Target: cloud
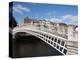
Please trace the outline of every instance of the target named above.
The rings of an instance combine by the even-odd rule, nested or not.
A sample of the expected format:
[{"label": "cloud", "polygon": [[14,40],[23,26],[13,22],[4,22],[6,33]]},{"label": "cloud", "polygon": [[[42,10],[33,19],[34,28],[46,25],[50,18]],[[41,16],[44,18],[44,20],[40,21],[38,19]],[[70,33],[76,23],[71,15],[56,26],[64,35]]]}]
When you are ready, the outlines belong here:
[{"label": "cloud", "polygon": [[15,5],[17,6],[13,6],[13,13],[17,12],[18,13],[22,14],[24,12],[30,12],[31,9],[27,7],[25,7],[21,5]]},{"label": "cloud", "polygon": [[59,23],[63,23],[62,19],[57,18],[53,17],[55,18],[45,19],[48,20],[52,22]]},{"label": "cloud", "polygon": [[70,18],[72,23],[78,25],[78,16],[74,16]]},{"label": "cloud", "polygon": [[53,11],[46,13],[46,15],[52,15],[56,13],[56,11]]},{"label": "cloud", "polygon": [[50,17],[48,19],[46,18],[44,19],[51,21],[51,22],[62,23],[63,22],[62,19],[57,18],[54,16],[56,13],[56,11],[52,11],[45,14]]},{"label": "cloud", "polygon": [[64,22],[68,24],[78,25],[78,16],[69,15],[65,15],[61,17]]},{"label": "cloud", "polygon": [[66,15],[62,16],[62,19],[67,19],[72,17],[72,15]]},{"label": "cloud", "polygon": [[73,16],[75,15],[63,15],[65,16],[61,16],[58,18],[54,17],[50,17],[49,19],[46,18],[46,20],[50,20],[48,21],[59,23],[63,23],[75,25],[78,25],[78,16],[77,15]]}]

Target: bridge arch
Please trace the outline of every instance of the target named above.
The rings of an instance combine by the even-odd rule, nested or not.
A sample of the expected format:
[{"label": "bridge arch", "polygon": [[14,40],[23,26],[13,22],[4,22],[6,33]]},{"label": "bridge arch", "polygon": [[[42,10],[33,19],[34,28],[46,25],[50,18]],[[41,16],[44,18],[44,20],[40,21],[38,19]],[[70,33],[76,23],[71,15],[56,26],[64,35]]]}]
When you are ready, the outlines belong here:
[{"label": "bridge arch", "polygon": [[13,35],[15,38],[15,34],[19,32],[24,32],[32,35],[36,37],[41,39],[43,41],[51,46],[57,50],[64,55],[67,54],[67,50],[66,43],[67,39],[57,36],[53,34],[51,34],[47,32],[42,31],[34,28],[34,30],[32,27],[32,30],[29,26],[28,28],[26,27],[17,27],[13,29]]}]

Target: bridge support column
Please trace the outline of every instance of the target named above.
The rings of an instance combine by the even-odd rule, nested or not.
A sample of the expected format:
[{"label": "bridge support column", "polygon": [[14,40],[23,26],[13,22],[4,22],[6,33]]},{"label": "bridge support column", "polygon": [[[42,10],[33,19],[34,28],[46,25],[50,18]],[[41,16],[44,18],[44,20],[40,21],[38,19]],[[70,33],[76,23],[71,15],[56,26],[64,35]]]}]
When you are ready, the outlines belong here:
[{"label": "bridge support column", "polygon": [[73,55],[78,54],[78,41],[74,39],[75,35],[74,37],[74,26],[70,25],[68,27],[68,35],[67,48],[67,54],[69,55]]}]

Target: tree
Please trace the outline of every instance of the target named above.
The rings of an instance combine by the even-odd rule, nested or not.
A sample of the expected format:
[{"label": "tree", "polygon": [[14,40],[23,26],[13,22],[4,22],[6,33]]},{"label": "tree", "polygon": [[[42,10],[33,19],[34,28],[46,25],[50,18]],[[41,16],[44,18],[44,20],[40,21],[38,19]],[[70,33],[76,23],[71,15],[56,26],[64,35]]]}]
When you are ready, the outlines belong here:
[{"label": "tree", "polygon": [[13,28],[12,29],[17,26],[17,23],[14,17],[11,17],[9,21],[9,27]]}]

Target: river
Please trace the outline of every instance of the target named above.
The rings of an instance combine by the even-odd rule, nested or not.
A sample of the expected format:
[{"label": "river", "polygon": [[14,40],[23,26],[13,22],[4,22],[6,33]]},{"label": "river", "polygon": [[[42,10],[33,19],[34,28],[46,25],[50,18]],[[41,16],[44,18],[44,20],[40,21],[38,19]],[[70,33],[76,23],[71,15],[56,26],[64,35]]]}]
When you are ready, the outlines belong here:
[{"label": "river", "polygon": [[13,55],[15,58],[26,57],[34,57],[47,56],[55,56],[62,55],[62,54],[52,47],[40,39],[34,36],[30,35],[28,36],[20,37],[16,38],[15,42],[13,42]]}]

